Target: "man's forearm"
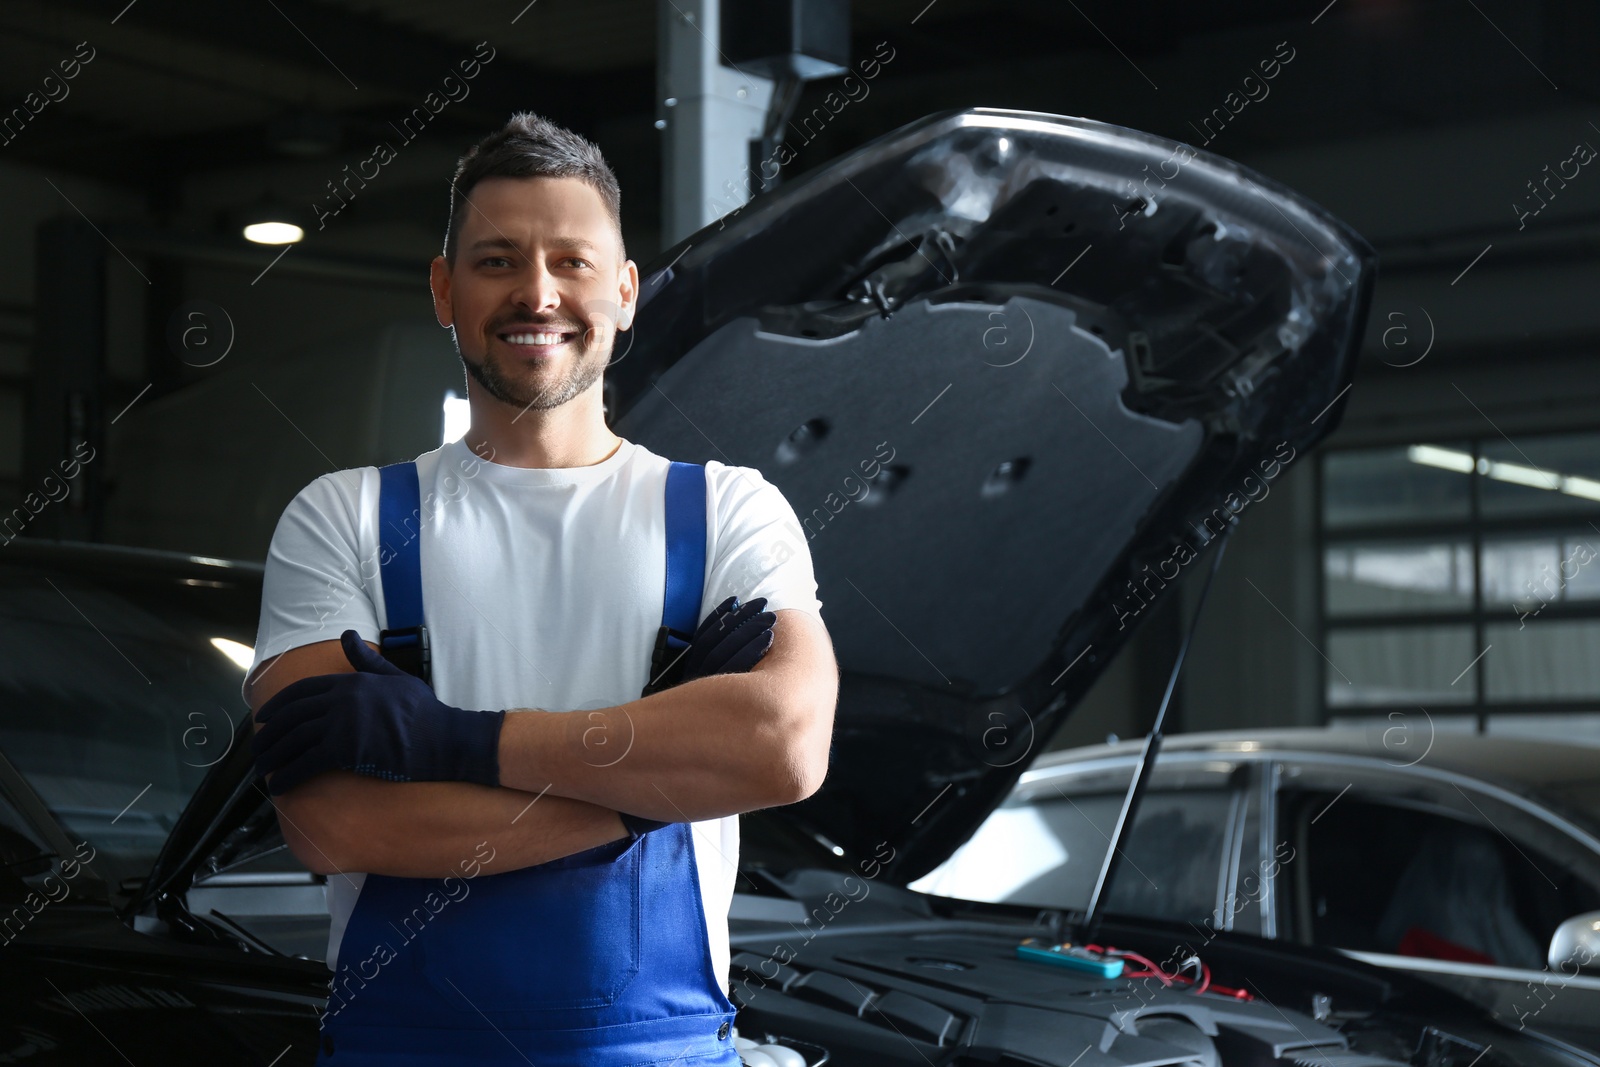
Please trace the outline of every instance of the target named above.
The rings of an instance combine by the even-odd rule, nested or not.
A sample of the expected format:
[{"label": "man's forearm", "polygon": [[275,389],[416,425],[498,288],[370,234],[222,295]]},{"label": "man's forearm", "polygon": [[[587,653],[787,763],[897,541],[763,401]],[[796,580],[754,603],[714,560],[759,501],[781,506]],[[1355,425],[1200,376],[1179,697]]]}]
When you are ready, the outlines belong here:
[{"label": "man's forearm", "polygon": [[315,872],[332,875],[360,872],[404,877],[435,878],[464,874],[464,864],[480,863],[483,873],[500,873],[561,858],[627,836],[616,811],[569,797],[454,782],[387,782],[346,772],[323,774],[274,799],[284,837],[294,855]]},{"label": "man's forearm", "polygon": [[804,714],[780,692],[783,676],[754,671],[697,679],[613,708],[561,713],[518,711],[507,715],[500,739],[500,777],[504,786],[586,801],[640,816],[671,821],[696,821],[790,803],[814,791],[819,780],[814,770],[819,745],[824,769],[832,718]]}]

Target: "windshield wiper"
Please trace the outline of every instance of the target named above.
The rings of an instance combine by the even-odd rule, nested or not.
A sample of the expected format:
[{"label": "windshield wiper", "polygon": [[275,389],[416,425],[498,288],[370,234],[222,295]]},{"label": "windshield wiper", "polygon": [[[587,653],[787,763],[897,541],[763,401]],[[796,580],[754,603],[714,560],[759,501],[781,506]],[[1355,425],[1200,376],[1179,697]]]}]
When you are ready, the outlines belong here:
[{"label": "windshield wiper", "polygon": [[207,914],[227,925],[230,929],[267,954],[280,957],[286,956],[283,952],[275,948],[252,933],[239,923],[216,909],[212,907]]},{"label": "windshield wiper", "polygon": [[1093,944],[1105,900],[1131,830],[1161,744],[1163,723],[1208,591],[1222,560],[1227,541],[1238,520],[1234,520],[1219,533],[1216,550],[1170,672],[1168,682],[1139,762],[1135,768],[1092,894],[1079,927],[1079,943]]}]

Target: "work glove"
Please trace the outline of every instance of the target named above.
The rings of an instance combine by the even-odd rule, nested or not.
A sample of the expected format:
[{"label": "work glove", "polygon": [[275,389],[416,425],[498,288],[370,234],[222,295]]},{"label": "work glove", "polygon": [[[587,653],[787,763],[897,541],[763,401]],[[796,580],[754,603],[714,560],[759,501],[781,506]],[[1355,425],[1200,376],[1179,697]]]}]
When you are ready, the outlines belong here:
[{"label": "work glove", "polygon": [[[673,651],[668,643],[669,634],[685,639],[685,635],[663,626],[659,631],[652,661],[652,681],[645,686],[641,696],[647,696],[693,679],[717,674],[748,672],[766,653],[772,644],[775,613],[765,611],[766,598],[758,597],[741,606],[737,596],[731,596],[710,613],[697,629],[685,649]],[[668,821],[651,819],[618,812],[632,839],[667,825]]]},{"label": "work glove", "polygon": [[319,675],[296,680],[271,697],[256,714],[258,726],[251,742],[257,774],[272,775],[269,791],[276,796],[323,772],[342,769],[391,781],[463,781],[499,786],[498,741],[506,712],[462,710],[440,702],[425,682],[388,662],[349,628],[341,636],[343,651],[356,672]]},{"label": "work glove", "polygon": [[[663,626],[659,631],[652,660],[651,679],[640,696],[647,696],[693,679],[717,674],[747,672],[766,654],[773,641],[772,629],[776,613],[765,611],[766,597],[758,597],[741,606],[737,596],[731,596],[709,614],[691,637]],[[673,650],[668,640],[671,635],[690,642],[685,649]]]}]

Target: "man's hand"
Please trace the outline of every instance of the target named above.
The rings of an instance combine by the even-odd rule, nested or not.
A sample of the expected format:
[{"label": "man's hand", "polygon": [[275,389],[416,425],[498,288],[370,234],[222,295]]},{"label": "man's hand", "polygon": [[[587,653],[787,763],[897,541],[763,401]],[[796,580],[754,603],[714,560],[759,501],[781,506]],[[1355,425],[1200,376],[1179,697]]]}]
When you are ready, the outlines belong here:
[{"label": "man's hand", "polygon": [[773,641],[772,629],[776,619],[776,613],[765,611],[766,597],[758,597],[741,606],[737,596],[730,596],[703,620],[685,649],[674,654],[668,642],[669,634],[677,634],[663,627],[659,633],[652,665],[652,678],[640,695],[644,697],[693,679],[718,674],[747,672],[766,654]]},{"label": "man's hand", "polygon": [[341,646],[355,672],[305,677],[283,688],[256,712],[257,729],[252,741],[257,773],[270,776],[269,789],[276,797],[318,774],[341,769],[392,781],[457,781],[499,786],[498,742],[505,711],[473,711],[454,708],[439,701],[427,684],[387,662],[351,629],[341,635]]},{"label": "man's hand", "polygon": [[[671,653],[666,639],[670,631],[664,626],[659,634],[652,665],[654,677],[641,694],[641,698],[693,679],[721,673],[747,673],[766,653],[772,644],[775,613],[765,611],[766,598],[759,597],[741,606],[737,596],[731,596],[710,613],[698,628],[687,648],[663,668],[660,663]],[[625,812],[618,812],[625,827],[634,838],[667,825],[668,821],[642,818]]]}]

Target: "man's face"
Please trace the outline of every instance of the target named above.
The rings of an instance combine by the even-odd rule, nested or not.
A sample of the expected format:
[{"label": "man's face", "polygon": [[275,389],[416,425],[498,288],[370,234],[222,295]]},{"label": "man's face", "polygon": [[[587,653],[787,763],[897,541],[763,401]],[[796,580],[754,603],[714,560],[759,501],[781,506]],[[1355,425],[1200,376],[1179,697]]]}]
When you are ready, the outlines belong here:
[{"label": "man's face", "polygon": [[621,257],[620,239],[597,191],[577,178],[494,178],[485,179],[472,188],[457,240],[454,267],[440,256],[433,261],[431,275],[436,314],[441,325],[452,326],[458,352],[469,374],[490,396],[520,409],[558,407],[595,385],[609,362],[617,330],[629,326],[637,290],[637,267]]}]

